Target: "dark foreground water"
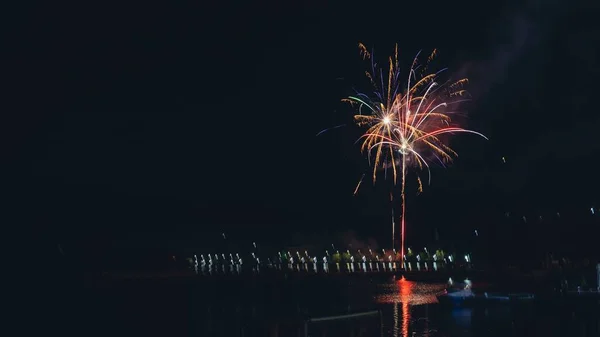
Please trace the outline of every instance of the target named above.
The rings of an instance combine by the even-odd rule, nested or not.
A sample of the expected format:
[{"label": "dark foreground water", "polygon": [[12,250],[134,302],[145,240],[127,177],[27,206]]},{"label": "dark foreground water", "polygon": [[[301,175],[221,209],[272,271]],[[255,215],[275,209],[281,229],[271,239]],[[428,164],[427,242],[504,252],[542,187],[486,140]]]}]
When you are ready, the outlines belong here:
[{"label": "dark foreground water", "polygon": [[545,336],[600,336],[600,306],[598,298],[578,299],[541,299],[526,305],[503,305],[473,309],[459,309],[445,308],[437,303],[436,295],[443,293],[445,285],[420,283],[384,277],[338,275],[286,276],[280,275],[269,277],[226,277],[115,281],[98,284],[89,282],[83,289],[64,289],[55,295],[56,311],[51,313],[54,327],[64,331],[63,335],[98,336],[304,336],[304,319],[311,317],[319,317],[371,310],[380,310],[382,314],[340,321],[311,323],[307,325],[309,336],[460,336]]}]

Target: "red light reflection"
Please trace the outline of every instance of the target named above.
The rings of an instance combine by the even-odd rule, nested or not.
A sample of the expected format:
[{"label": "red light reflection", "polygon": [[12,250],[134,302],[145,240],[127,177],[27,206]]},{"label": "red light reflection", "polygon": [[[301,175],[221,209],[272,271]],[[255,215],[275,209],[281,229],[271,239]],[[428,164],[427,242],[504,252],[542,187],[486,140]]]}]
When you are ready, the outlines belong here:
[{"label": "red light reflection", "polygon": [[412,288],[413,290],[414,283],[407,281],[403,278],[399,281],[398,281],[400,289],[400,300],[402,304],[402,337],[408,337],[408,331],[410,319],[410,311],[409,304],[411,297],[413,294]]},{"label": "red light reflection", "polygon": [[[375,299],[377,303],[384,304],[393,304],[394,320],[393,336],[399,336],[401,331],[402,337],[409,337],[409,328],[411,317],[410,310],[410,306],[416,305],[431,304],[438,303],[437,296],[445,292],[446,284],[427,284],[410,281],[403,279],[384,285],[382,291]],[[399,304],[401,304],[402,316],[402,325],[401,330],[399,327],[400,319],[398,311]]]}]

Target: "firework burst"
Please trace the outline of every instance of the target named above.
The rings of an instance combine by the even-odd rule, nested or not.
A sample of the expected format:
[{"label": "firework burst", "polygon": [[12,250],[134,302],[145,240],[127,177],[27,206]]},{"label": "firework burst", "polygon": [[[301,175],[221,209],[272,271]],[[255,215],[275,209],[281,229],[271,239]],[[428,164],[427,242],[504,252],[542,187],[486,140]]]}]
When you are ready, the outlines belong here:
[{"label": "firework burst", "polygon": [[[454,109],[461,102],[465,101],[464,97],[466,92],[463,86],[469,82],[466,78],[455,81],[440,81],[440,75],[445,69],[435,72],[428,72],[428,66],[437,53],[435,49],[422,65],[419,61],[419,53],[415,56],[406,78],[401,78],[398,59],[398,46],[396,45],[393,57],[389,57],[389,65],[386,72],[374,62],[372,55],[363,44],[359,44],[361,56],[371,64],[371,71],[364,72],[374,88],[373,94],[358,93],[343,100],[353,105],[358,105],[358,113],[354,117],[356,124],[368,128],[360,138],[362,151],[367,154],[371,165],[373,182],[377,181],[377,172],[381,169],[392,171],[394,183],[400,180],[402,205],[401,224],[401,256],[404,256],[405,220],[405,191],[407,168],[412,167],[421,171],[426,169],[428,175],[427,182],[431,182],[430,161],[437,161],[444,166],[455,158],[458,154],[446,144],[444,136],[459,133],[472,133],[487,139],[484,135],[478,132],[462,128],[453,122],[452,117],[457,113]],[[419,191],[422,191],[422,181],[417,174]],[[357,193],[362,181],[362,177],[354,191]]]}]

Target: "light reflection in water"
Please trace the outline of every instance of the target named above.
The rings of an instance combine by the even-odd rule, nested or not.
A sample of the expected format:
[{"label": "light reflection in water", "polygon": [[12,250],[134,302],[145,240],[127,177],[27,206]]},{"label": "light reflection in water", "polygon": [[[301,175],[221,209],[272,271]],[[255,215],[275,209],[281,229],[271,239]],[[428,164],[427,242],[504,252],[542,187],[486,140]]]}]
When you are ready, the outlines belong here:
[{"label": "light reflection in water", "polygon": [[[393,317],[394,323],[392,332],[394,336],[409,337],[409,330],[411,319],[410,306],[438,303],[436,296],[444,293],[445,289],[445,284],[427,284],[414,282],[403,279],[384,285],[382,291],[375,299],[378,304],[393,304]],[[402,312],[402,320],[400,325],[399,309],[400,305]]]},{"label": "light reflection in water", "polygon": [[412,292],[413,282],[408,282],[403,278],[399,281],[400,285],[400,300],[402,304],[402,337],[408,337],[409,326],[410,318],[410,314],[409,303]]},{"label": "light reflection in water", "polygon": [[396,302],[394,303],[393,318],[394,322],[393,331],[393,335],[394,337],[399,336],[399,330],[398,307],[398,303]]}]

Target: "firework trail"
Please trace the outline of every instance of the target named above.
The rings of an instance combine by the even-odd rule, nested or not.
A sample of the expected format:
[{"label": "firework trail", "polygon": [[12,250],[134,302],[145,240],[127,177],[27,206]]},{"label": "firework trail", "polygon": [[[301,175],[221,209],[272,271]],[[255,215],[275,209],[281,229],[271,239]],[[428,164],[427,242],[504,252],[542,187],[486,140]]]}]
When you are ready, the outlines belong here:
[{"label": "firework trail", "polygon": [[[364,60],[370,61],[371,71],[364,72],[374,88],[373,94],[358,93],[343,100],[353,105],[358,105],[358,113],[354,117],[356,124],[368,128],[359,139],[362,143],[361,150],[366,153],[373,169],[372,173],[373,183],[377,178],[377,170],[384,169],[386,173],[390,167],[395,185],[400,175],[401,193],[401,257],[405,254],[405,192],[407,168],[411,167],[421,170],[427,170],[429,184],[431,179],[430,160],[435,159],[444,166],[457,156],[456,152],[446,145],[443,136],[459,133],[472,133],[487,139],[484,135],[478,132],[462,128],[453,122],[451,117],[458,113],[451,108],[461,102],[466,101],[462,97],[467,93],[462,87],[469,82],[466,78],[453,82],[439,82],[439,75],[446,69],[436,72],[428,72],[428,66],[435,56],[435,49],[424,64],[419,64],[419,53],[415,57],[406,78],[401,79],[398,63],[398,46],[396,45],[393,57],[389,57],[389,66],[386,72],[378,67],[371,54],[363,44],[359,44],[360,53]],[[421,179],[417,176],[419,192],[423,191]],[[364,175],[354,191],[357,193]]]}]

